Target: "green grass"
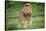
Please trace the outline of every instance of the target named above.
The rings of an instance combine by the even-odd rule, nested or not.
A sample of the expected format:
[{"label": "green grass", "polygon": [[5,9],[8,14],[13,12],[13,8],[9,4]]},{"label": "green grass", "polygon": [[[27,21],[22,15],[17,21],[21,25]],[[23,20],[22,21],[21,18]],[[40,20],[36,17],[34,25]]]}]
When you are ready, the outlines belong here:
[{"label": "green grass", "polygon": [[[36,29],[43,28],[44,28],[44,17],[42,16],[38,16],[36,17],[32,17],[32,28],[30,29],[32,29],[36,28],[34,29],[38,28]],[[8,24],[6,25],[8,25],[8,29],[11,30],[19,29],[18,24],[21,24],[19,23],[18,22],[18,18],[13,18],[9,19],[6,20],[8,20]],[[31,26],[30,25],[30,27],[31,27]]]},{"label": "green grass", "polygon": [[36,16],[38,17],[33,17],[32,20],[32,28],[38,28],[36,29],[40,28],[44,28],[44,17],[42,16]]}]

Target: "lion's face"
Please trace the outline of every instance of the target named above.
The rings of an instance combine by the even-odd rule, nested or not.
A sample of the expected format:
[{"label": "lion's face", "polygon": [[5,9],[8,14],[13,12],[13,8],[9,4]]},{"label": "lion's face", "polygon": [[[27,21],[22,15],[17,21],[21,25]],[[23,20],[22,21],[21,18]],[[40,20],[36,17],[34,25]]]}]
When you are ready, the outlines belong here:
[{"label": "lion's face", "polygon": [[31,17],[32,11],[32,7],[30,3],[26,3],[26,5],[25,3],[21,11],[20,15],[23,17]]},{"label": "lion's face", "polygon": [[24,6],[24,12],[23,10],[24,15],[27,15],[25,16],[29,15],[32,10],[31,5],[30,3],[26,3]]}]

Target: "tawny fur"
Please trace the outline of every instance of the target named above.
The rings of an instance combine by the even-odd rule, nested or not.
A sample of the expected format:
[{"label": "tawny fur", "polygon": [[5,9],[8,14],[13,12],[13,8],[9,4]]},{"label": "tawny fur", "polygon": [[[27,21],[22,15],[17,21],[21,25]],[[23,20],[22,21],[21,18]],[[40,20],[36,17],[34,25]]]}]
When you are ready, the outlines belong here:
[{"label": "tawny fur", "polygon": [[22,28],[23,26],[23,28],[27,28],[29,24],[30,26],[32,23],[32,7],[30,3],[27,3],[25,4],[24,5],[20,12],[20,18],[21,24],[23,24]]}]

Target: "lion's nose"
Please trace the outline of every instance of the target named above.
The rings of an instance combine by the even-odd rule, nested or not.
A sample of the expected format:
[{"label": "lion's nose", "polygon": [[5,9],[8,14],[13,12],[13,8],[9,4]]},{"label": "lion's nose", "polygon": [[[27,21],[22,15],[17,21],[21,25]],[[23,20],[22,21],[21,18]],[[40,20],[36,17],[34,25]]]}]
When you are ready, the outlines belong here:
[{"label": "lion's nose", "polygon": [[29,13],[29,11],[26,12]]}]

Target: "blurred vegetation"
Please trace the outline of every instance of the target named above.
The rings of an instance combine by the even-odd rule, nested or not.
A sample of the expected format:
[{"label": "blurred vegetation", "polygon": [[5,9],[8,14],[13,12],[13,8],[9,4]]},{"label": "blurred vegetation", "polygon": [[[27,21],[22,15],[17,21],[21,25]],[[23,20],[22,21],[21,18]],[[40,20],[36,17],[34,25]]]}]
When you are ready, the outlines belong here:
[{"label": "blurred vegetation", "polygon": [[[8,28],[10,30],[14,30],[19,28],[18,25],[17,20],[19,19],[14,17],[20,16],[19,15],[20,9],[23,7],[24,3],[25,2],[19,1],[6,1],[6,28]],[[44,10],[45,6],[44,8],[44,3],[33,2],[29,2],[32,4],[32,28],[30,29],[38,28],[36,29],[40,28],[44,28],[44,14],[45,14]]]}]

